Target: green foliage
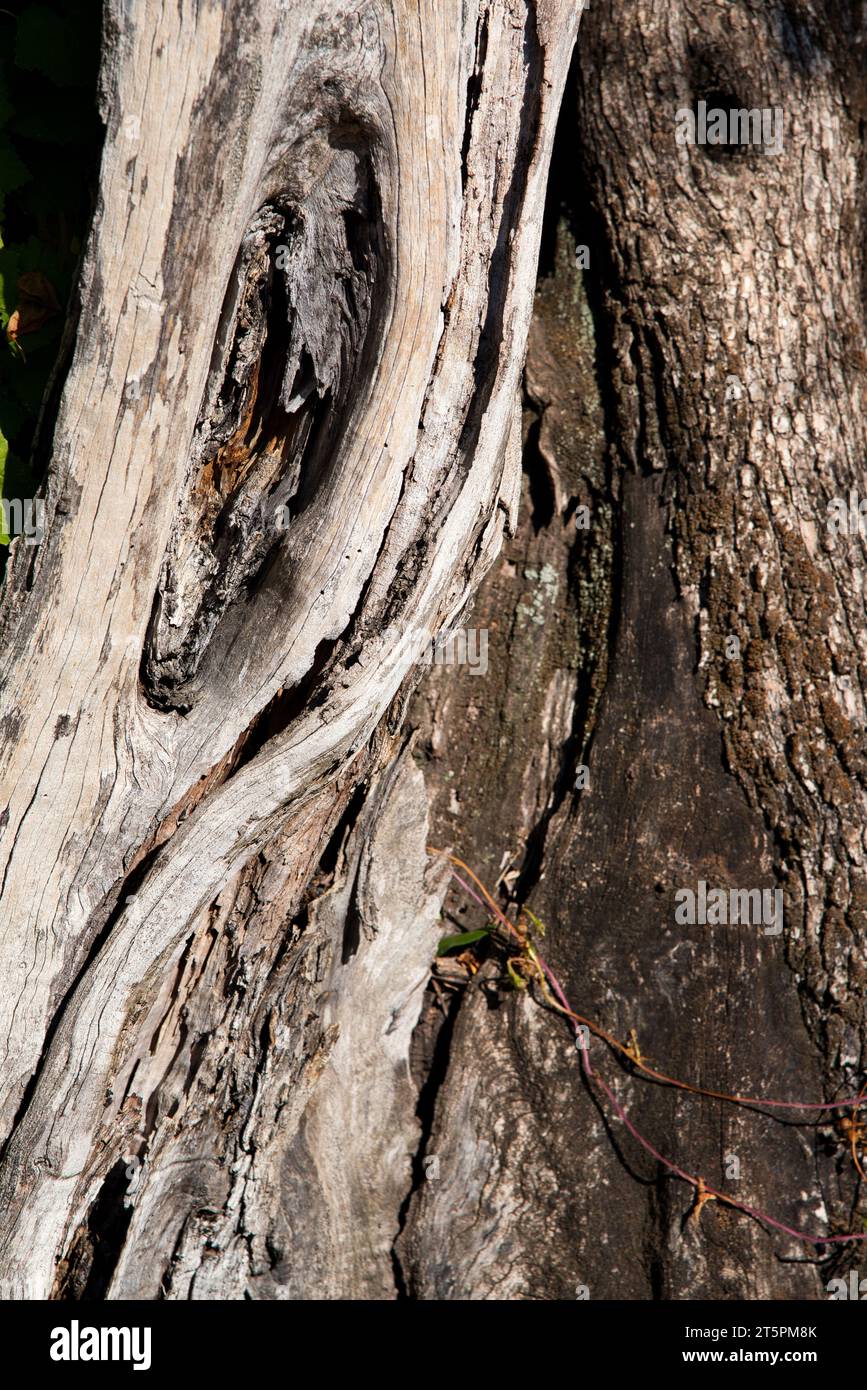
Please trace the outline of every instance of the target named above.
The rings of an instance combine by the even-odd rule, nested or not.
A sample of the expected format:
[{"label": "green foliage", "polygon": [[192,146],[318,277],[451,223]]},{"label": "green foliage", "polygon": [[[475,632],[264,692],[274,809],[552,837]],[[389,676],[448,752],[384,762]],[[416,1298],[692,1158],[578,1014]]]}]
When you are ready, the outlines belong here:
[{"label": "green foliage", "polygon": [[491,926],[486,928],[448,936],[440,940],[437,951],[438,956],[444,956],[454,949],[466,947],[488,936],[495,927]]},{"label": "green foliage", "polygon": [[[41,466],[31,457],[37,421],[60,342],[66,312],[89,220],[101,131],[95,103],[101,20],[101,0],[53,0],[49,5],[8,0],[0,10],[0,496],[31,498],[39,485]],[[9,543],[0,519],[0,545]]]}]

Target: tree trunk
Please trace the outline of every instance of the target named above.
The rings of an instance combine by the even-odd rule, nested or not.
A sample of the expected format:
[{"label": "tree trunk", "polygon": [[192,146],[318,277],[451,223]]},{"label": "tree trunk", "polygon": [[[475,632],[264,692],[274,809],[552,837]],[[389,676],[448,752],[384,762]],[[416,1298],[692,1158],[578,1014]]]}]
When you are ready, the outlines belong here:
[{"label": "tree trunk", "polygon": [[[417,713],[426,731],[436,835],[513,888],[549,926],[548,956],[576,1009],[625,1041],[632,1031],[659,1071],[725,1093],[814,1101],[857,1095],[865,1070],[865,614],[861,570],[864,540],[828,529],[828,501],[864,487],[863,32],[850,8],[820,19],[812,6],[701,6],[661,0],[622,7],[601,0],[581,23],[575,94],[567,95],[551,202],[560,235],[540,283],[527,363],[526,489],[520,530],[484,587],[472,621],[498,625],[507,647],[482,698],[470,676],[439,681]],[[520,998],[492,1012],[483,991],[470,988],[452,1023],[448,1061],[425,1139],[442,1176],[414,1194],[400,1248],[415,1297],[576,1298],[652,1299],[822,1298],[829,1274],[857,1260],[857,1245],[811,1246],[714,1201],[694,1212],[694,1192],[634,1142],[603,1093],[583,1082],[568,1035]],[[605,1055],[597,1064],[645,1139],[683,1171],[804,1234],[862,1232],[863,1194],[847,1141],[829,1113],[764,1116],[655,1084]],[[674,113],[705,98],[710,108],[784,107],[787,131],[781,154],[677,145]],[[676,893],[703,880],[713,889],[782,889],[785,930],[676,924]],[[573,257],[574,243],[589,245],[588,303]],[[579,504],[593,512],[589,534],[569,524]]]},{"label": "tree trunk", "polygon": [[[0,872],[3,1069],[0,1097],[0,1279],[36,1298],[271,1298],[816,1298],[852,1245],[808,1246],[717,1199],[687,1219],[694,1193],[637,1143],[582,1069],[570,1031],[538,990],[507,990],[502,955],[489,948],[432,969],[442,912],[472,928],[485,924],[477,905],[453,896],[439,846],[459,853],[515,911],[526,903],[547,925],[546,952],[578,1013],[640,1046],[662,1072],[717,1091],[813,1100],[856,1094],[865,1071],[866,660],[861,538],[830,532],[826,503],[864,485],[863,22],[857,5],[592,0],[573,54],[581,6],[554,0],[283,5],[239,0],[219,7],[108,8],[101,100],[107,128],[97,212],[82,274],[77,332],[54,431],[42,545],[14,545],[0,617]],[[832,1117],[778,1119],[657,1084],[596,1042],[593,1063],[646,1139],[674,1165],[808,1235],[853,1232],[864,1214],[856,1167]],[[678,145],[674,112],[697,104],[785,110],[780,154]],[[784,930],[677,923],[675,895],[704,879],[712,889],[783,889]],[[488,668],[440,666],[420,680],[416,639],[460,623],[488,632]]]},{"label": "tree trunk", "polygon": [[434,633],[460,611],[515,519],[520,471],[520,382],[551,147],[579,14],[566,0],[497,0],[477,5],[314,4],[289,16],[280,4],[109,10],[101,86],[106,131],[97,214],[81,278],[79,327],[54,433],[43,545],[15,550],[3,610],[2,948],[4,1065],[0,1123],[0,1247],[4,1280],[41,1295],[393,1296],[391,1249],[409,1182],[416,1123],[405,1058],[437,937],[439,875],[427,883],[425,788],[400,725],[416,657],[407,629]]}]

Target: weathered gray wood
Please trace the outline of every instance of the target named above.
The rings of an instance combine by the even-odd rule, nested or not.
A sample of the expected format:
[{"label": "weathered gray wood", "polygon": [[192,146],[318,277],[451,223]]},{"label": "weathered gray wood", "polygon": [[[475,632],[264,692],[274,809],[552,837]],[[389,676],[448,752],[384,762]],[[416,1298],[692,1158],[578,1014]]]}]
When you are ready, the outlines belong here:
[{"label": "weathered gray wood", "polygon": [[[82,278],[80,328],[56,426],[42,547],[14,549],[0,622],[2,773],[0,1032],[5,1041],[0,1098],[0,1264],[7,1280],[27,1278],[35,1296],[102,1287],[115,1265],[125,1166],[136,1168],[134,1219],[112,1291],[239,1296],[259,1279],[268,1296],[313,1289],[299,1274],[306,1249],[328,1292],[386,1291],[392,1195],[405,1186],[413,1102],[401,1071],[415,1002],[377,1055],[371,1050],[385,1006],[397,1011],[431,951],[436,898],[424,888],[419,777],[395,758],[399,718],[382,720],[412,670],[410,650],[383,632],[439,628],[460,611],[517,515],[518,394],[553,131],[580,10],[565,0],[314,4],[298,10],[278,4],[109,8],[102,95],[107,126],[98,208]],[[395,857],[382,824],[340,853],[369,856],[366,895],[352,905],[364,939],[342,971],[333,957],[341,912],[314,908],[309,878],[356,783],[369,777],[371,805],[411,807],[415,831],[401,880],[384,886],[377,856]],[[383,1194],[345,1252],[347,1211],[357,1221],[359,1182],[395,1115]],[[347,1080],[353,1046],[374,1089],[367,1133],[352,1123],[359,1101]],[[299,1206],[283,1233],[291,1276],[275,1254],[283,1171]],[[313,1154],[319,1193],[300,1196],[291,1175],[299,1143]],[[353,1181],[346,1198],[335,1173],[341,1132]],[[330,1238],[296,1224],[319,1204]],[[285,1100],[270,1046],[299,1085]],[[417,911],[418,937],[403,935]]]}]

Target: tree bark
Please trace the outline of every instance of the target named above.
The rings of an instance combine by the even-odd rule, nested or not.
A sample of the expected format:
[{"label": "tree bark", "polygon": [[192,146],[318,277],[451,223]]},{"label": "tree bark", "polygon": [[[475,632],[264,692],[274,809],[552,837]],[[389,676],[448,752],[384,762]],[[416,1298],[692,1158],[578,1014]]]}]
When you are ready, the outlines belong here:
[{"label": "tree bark", "polygon": [[[865,708],[867,660],[860,539],[829,532],[826,503],[864,485],[863,18],[854,4],[594,0],[586,15],[565,0],[312,3],[302,13],[235,0],[219,7],[108,8],[101,100],[107,128],[97,213],[82,273],[77,331],[53,438],[43,545],[14,545],[0,617],[0,978],[13,984],[0,997],[0,1279],[38,1298],[261,1298],[818,1298],[853,1246],[808,1247],[717,1201],[688,1219],[693,1193],[637,1145],[581,1069],[570,1031],[535,992],[509,991],[498,952],[431,967],[443,921],[483,925],[478,906],[452,895],[439,846],[459,853],[513,911],[526,904],[547,924],[546,952],[576,1008],[677,1076],[714,1090],[815,1100],[857,1093],[865,1072]],[[648,1140],[673,1163],[806,1234],[858,1230],[864,1199],[843,1135],[828,1118],[786,1122],[651,1083],[595,1042],[593,1062]],[[785,109],[781,154],[678,146],[675,110],[698,103]],[[698,884],[784,890],[784,931],[676,924],[675,893]],[[421,677],[408,636],[460,623],[488,630],[488,676],[447,665]]]},{"label": "tree bark", "polygon": [[405,1054],[436,938],[437,888],[426,886],[424,783],[407,755],[400,714],[415,673],[406,628],[435,633],[459,611],[515,521],[519,472],[519,389],[551,143],[580,11],[562,0],[477,4],[250,5],[108,8],[101,94],[106,130],[98,209],[81,279],[79,327],[54,433],[43,546],[14,550],[3,608],[2,946],[4,1066],[0,1121],[0,1257],[6,1282],[24,1282],[32,1296],[394,1295],[391,1248],[409,1178],[414,1121]]},{"label": "tree bark", "polygon": [[[566,101],[556,197],[565,201],[559,249],[540,284],[527,364],[527,482],[522,527],[484,587],[474,619],[507,633],[502,682],[480,702],[472,679],[440,681],[418,713],[427,733],[436,834],[499,876],[549,924],[548,955],[577,1010],[625,1041],[631,1031],[660,1071],[724,1093],[823,1100],[858,1094],[865,1065],[865,617],[861,577],[864,537],[835,535],[828,527],[828,501],[864,489],[863,22],[853,7],[653,3],[593,5],[581,26],[575,92]],[[828,1275],[857,1262],[857,1245],[807,1246],[714,1200],[689,1219],[695,1194],[636,1144],[599,1090],[584,1085],[570,1043],[519,998],[492,1013],[482,991],[470,987],[453,1023],[448,1063],[425,1140],[443,1175],[414,1194],[400,1248],[415,1297],[550,1297],[701,1299],[824,1297]],[[808,1235],[862,1231],[863,1191],[844,1136],[828,1114],[771,1119],[650,1083],[603,1053],[602,1069],[636,1126],[672,1164]],[[787,130],[782,154],[677,146],[674,113],[701,100],[728,109],[783,106]],[[677,926],[674,894],[703,880],[711,887],[783,889],[785,931],[777,937],[743,926]],[[590,245],[589,307],[571,257],[575,242]],[[569,525],[579,504],[593,511],[590,537]],[[488,833],[488,794],[498,787],[494,836]],[[573,791],[579,764],[590,769],[587,789]]]}]

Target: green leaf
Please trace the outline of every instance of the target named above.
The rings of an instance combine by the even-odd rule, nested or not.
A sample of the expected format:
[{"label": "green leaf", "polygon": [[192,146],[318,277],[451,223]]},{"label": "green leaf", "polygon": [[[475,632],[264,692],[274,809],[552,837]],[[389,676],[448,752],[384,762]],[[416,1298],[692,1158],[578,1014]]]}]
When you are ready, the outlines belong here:
[{"label": "green leaf", "polygon": [[454,949],[470,945],[490,934],[491,928],[481,929],[445,937],[438,943],[437,956],[442,956]]},{"label": "green leaf", "polygon": [[546,930],[543,922],[527,908],[523,906],[522,911],[529,920],[533,928],[543,937]]}]

